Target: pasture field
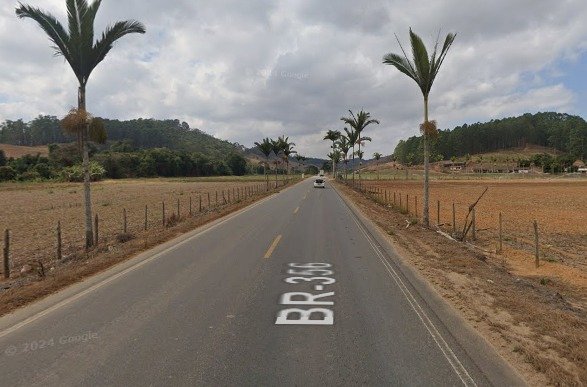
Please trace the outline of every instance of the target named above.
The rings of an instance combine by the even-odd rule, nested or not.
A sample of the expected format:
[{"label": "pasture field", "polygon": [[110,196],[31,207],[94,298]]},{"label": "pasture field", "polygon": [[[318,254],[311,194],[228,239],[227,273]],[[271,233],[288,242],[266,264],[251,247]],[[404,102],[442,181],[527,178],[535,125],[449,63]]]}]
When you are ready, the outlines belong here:
[{"label": "pasture field", "polygon": [[[100,241],[109,243],[123,232],[123,210],[127,212],[127,231],[136,235],[144,230],[145,218],[145,206],[148,206],[147,218],[149,230],[163,229],[163,202],[165,202],[166,219],[177,213],[177,204],[179,199],[181,217],[187,217],[189,213],[189,203],[191,198],[193,215],[198,216],[201,196],[203,212],[216,206],[216,192],[218,192],[218,204],[223,205],[222,190],[228,201],[228,191],[233,204],[236,198],[242,199],[245,189],[265,189],[265,182],[263,176],[231,177],[198,178],[111,180],[92,183],[92,195],[93,213],[99,216],[99,233]],[[11,237],[10,244],[12,270],[15,275],[22,265],[31,260],[40,260],[45,263],[53,261],[56,255],[56,233],[57,221],[61,222],[64,257],[82,250],[84,243],[83,188],[82,183],[2,183],[0,187],[0,228],[3,237],[5,229],[9,229]],[[269,182],[275,183],[274,177]],[[210,204],[207,200],[210,193]]]},{"label": "pasture field", "polygon": [[[499,238],[499,213],[502,213],[504,257],[515,269],[525,274],[540,273],[534,270],[534,237],[533,220],[538,222],[541,259],[554,270],[554,274],[563,277],[576,284],[581,283],[587,287],[587,179],[532,179],[431,180],[430,188],[430,221],[432,225],[440,224],[442,229],[452,233],[452,203],[456,206],[456,229],[461,231],[470,205],[479,197],[487,186],[487,192],[476,206],[476,218],[477,238],[473,243],[491,251],[497,251]],[[366,180],[366,186],[388,191],[389,202],[393,202],[393,195],[396,194],[396,205],[399,205],[399,196],[402,195],[402,206],[405,211],[407,198],[411,216],[422,217],[423,181],[407,180]],[[556,268],[559,264],[575,269],[557,272]],[[437,204],[440,200],[440,220],[437,219]]]}]

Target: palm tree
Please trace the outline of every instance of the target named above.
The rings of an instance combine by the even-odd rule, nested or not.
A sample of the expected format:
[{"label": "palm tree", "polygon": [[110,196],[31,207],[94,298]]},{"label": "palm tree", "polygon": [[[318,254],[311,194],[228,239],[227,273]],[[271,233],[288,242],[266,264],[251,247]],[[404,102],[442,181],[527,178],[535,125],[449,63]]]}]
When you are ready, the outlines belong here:
[{"label": "palm tree", "polygon": [[[145,28],[142,23],[132,20],[117,22],[107,27],[100,38],[94,43],[94,22],[96,14],[101,4],[101,0],[94,0],[91,4],[86,0],[66,0],[68,15],[68,32],[54,15],[21,3],[16,9],[16,15],[20,18],[30,18],[37,22],[49,37],[50,41],[54,44],[55,54],[64,57],[71,67],[79,82],[78,93],[78,114],[86,116],[86,86],[92,72],[99,63],[103,61],[117,40],[128,34],[135,33],[145,33]],[[88,121],[79,135],[83,153],[85,216],[86,248],[92,247],[93,243],[92,215],[90,186],[89,153],[88,146],[90,121]]]},{"label": "palm tree", "polygon": [[271,140],[268,138],[264,138],[261,143],[257,142],[255,142],[255,144],[259,150],[266,158],[264,172],[266,179],[267,188],[269,188],[269,177],[267,171],[269,168],[269,158],[273,150],[273,146]]},{"label": "palm tree", "polygon": [[[328,140],[332,141],[332,145],[331,147],[334,152],[335,149],[335,145],[336,141],[340,138],[341,134],[340,131],[336,130],[328,130],[326,136],[322,139],[324,140]],[[336,179],[336,165],[333,164],[333,174]]]},{"label": "palm tree", "polygon": [[280,161],[280,155],[282,151],[282,145],[281,138],[278,138],[278,140],[275,140],[271,139],[272,149],[275,155],[276,155],[276,159],[274,160],[275,168],[275,176],[276,188],[277,186],[278,177],[277,179],[278,170],[278,166]]},{"label": "palm tree", "polygon": [[[371,119],[370,117],[370,113],[362,110],[358,112],[356,116],[350,109],[349,111],[351,117],[342,117],[341,120],[351,127],[357,134],[357,140],[359,148],[359,153],[361,150],[361,143],[365,141],[371,141],[371,138],[367,137],[362,137],[362,132],[368,125],[373,124],[379,124],[379,120]],[[359,159],[359,181],[361,178],[360,173],[360,169],[362,162],[362,156]]]},{"label": "palm tree", "polygon": [[336,164],[340,162],[341,155],[341,151],[337,149],[335,149],[327,155],[332,161],[333,171],[334,169]]},{"label": "palm tree", "polygon": [[283,153],[283,157],[286,164],[286,176],[287,174],[289,180],[289,159],[292,154],[296,154],[298,152],[292,149],[296,144],[292,142],[289,142],[289,137],[281,136],[278,140],[280,144],[281,148],[281,152]]},{"label": "palm tree", "polygon": [[410,37],[413,56],[413,61],[410,61],[398,38],[396,37],[402,51],[403,56],[391,53],[384,56],[383,63],[393,66],[416,82],[422,92],[424,100],[424,122],[420,127],[423,135],[424,149],[424,165],[425,171],[424,188],[423,221],[426,226],[429,226],[429,146],[428,142],[430,136],[436,136],[438,132],[434,121],[429,121],[428,112],[428,108],[429,94],[434,81],[445,58],[457,34],[448,33],[439,55],[437,55],[439,36],[436,41],[432,54],[429,58],[428,52],[421,38],[413,32],[410,27]]},{"label": "palm tree", "polygon": [[[351,154],[353,164],[354,166],[355,149],[355,145],[357,144],[359,137],[359,133],[357,132],[353,129],[349,130],[348,128],[344,128],[349,145],[352,149],[352,153]],[[354,181],[354,169],[353,171],[353,183]]]},{"label": "palm tree", "polygon": [[382,154],[378,152],[374,152],[376,153],[373,153],[373,156],[376,161],[377,181],[378,180],[380,180],[379,171],[379,160],[381,159],[382,155]]},{"label": "palm tree", "polygon": [[302,165],[302,173],[304,173],[304,168],[305,166],[303,162],[307,160],[307,157],[303,156],[299,154],[296,154],[295,157],[298,162],[298,163]]},{"label": "palm tree", "polygon": [[342,135],[336,144],[338,150],[339,149],[345,165],[345,180],[347,179],[347,175],[348,153],[351,147],[349,140],[346,136]]}]

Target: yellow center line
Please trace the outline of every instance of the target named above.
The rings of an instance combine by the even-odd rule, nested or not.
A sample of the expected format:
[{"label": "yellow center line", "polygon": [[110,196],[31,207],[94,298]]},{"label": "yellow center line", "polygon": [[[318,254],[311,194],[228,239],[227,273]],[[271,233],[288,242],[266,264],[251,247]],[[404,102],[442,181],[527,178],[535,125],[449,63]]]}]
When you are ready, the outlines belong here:
[{"label": "yellow center line", "polygon": [[297,207],[294,211],[294,212],[292,213],[297,214],[298,210],[299,212],[300,207]]},{"label": "yellow center line", "polygon": [[282,237],[282,235],[281,234],[276,237],[271,245],[264,256],[265,260],[266,259],[270,258],[272,254],[277,246]]}]

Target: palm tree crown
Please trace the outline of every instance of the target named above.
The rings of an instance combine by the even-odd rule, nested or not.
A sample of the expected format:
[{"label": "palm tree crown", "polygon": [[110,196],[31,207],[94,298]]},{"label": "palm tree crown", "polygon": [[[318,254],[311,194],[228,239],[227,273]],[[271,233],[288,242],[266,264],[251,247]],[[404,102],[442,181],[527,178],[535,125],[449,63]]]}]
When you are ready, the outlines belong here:
[{"label": "palm tree crown", "polygon": [[16,10],[16,15],[20,18],[30,18],[36,21],[49,37],[54,44],[55,53],[64,57],[70,65],[81,85],[86,85],[93,70],[106,56],[117,40],[130,33],[145,33],[146,29],[142,23],[132,20],[117,22],[107,27],[100,38],[94,43],[94,21],[98,10],[101,4],[101,0],[96,0],[89,4],[87,0],[66,0],[69,24],[67,32],[63,26],[54,16],[40,9],[20,3]]},{"label": "palm tree crown", "polygon": [[421,38],[410,29],[410,39],[412,47],[413,61],[409,60],[404,49],[396,36],[403,54],[403,56],[391,53],[384,56],[383,61],[384,64],[392,65],[416,82],[425,98],[428,97],[434,81],[445,58],[457,34],[448,33],[446,37],[443,46],[439,55],[437,55],[438,45],[439,41],[437,40],[431,56],[429,58],[427,50]]}]

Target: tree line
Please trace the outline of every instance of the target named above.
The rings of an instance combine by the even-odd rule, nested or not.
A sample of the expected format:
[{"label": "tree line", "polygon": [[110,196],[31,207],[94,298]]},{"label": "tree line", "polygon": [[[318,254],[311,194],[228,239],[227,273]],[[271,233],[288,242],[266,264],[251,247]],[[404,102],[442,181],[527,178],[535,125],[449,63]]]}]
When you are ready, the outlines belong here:
[{"label": "tree line", "polygon": [[[238,145],[218,139],[197,129],[190,128],[189,124],[176,119],[160,120],[139,118],[125,121],[117,120],[101,119],[109,142],[125,141],[135,149],[164,148],[189,152],[196,152],[217,158],[239,149]],[[24,146],[36,146],[71,142],[77,136],[64,132],[60,119],[54,116],[41,115],[27,123],[21,119],[15,121],[9,120],[0,123],[0,143]]]},{"label": "tree line", "polygon": [[[234,175],[241,176],[246,174],[263,173],[263,169],[251,164],[239,153],[234,151],[221,157],[216,157],[196,152],[190,152],[165,148],[137,149],[131,148],[128,142],[122,141],[112,143],[109,148],[101,149],[93,143],[89,143],[90,169],[90,180],[94,181],[106,178],[116,179],[125,178],[152,177],[185,177]],[[67,144],[50,144],[48,157],[38,155],[28,155],[18,158],[7,158],[2,150],[0,150],[0,181],[60,180],[65,181],[83,181],[83,169],[81,165],[82,159],[78,144],[74,143]]]},{"label": "tree line", "polygon": [[[587,160],[587,123],[582,117],[561,113],[547,112],[533,114],[527,113],[520,116],[494,120],[484,123],[458,126],[451,130],[439,130],[437,135],[431,142],[431,158],[437,161],[511,148],[522,147],[531,144],[552,148],[563,153],[558,159],[560,163],[572,162],[578,159]],[[395,159],[404,164],[421,164],[423,160],[423,151],[422,136],[413,136],[406,140],[401,140],[394,150]],[[553,163],[557,162],[557,158],[551,158]]]}]

